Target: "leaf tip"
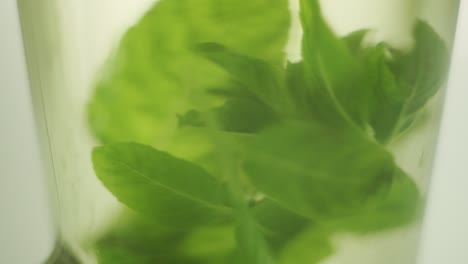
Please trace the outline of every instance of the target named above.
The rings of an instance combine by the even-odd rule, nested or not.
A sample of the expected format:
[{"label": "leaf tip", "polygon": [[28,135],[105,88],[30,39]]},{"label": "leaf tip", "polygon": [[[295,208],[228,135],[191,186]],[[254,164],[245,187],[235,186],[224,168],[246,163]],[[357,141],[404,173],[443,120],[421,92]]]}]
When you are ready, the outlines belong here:
[{"label": "leaf tip", "polygon": [[93,148],[91,154],[91,160],[95,171],[96,171],[96,167],[101,161],[104,155],[104,154],[106,147],[107,146],[97,146]]}]

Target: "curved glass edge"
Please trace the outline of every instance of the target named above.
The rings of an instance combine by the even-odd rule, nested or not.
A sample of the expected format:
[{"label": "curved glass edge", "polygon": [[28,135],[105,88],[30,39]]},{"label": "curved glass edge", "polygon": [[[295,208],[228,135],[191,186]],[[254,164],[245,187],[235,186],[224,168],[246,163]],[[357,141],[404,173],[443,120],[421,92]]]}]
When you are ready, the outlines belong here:
[{"label": "curved glass edge", "polygon": [[55,248],[49,257],[43,264],[80,264],[81,262],[72,254],[71,250],[69,250],[65,244],[60,241],[57,241],[56,244]]}]

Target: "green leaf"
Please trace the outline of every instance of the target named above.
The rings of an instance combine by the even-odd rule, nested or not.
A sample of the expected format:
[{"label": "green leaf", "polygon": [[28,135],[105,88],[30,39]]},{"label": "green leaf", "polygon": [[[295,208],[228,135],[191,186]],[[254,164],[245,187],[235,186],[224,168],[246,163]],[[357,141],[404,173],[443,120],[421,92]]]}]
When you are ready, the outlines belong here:
[{"label": "green leaf", "polygon": [[275,67],[266,61],[247,56],[234,52],[219,44],[215,43],[202,43],[195,47],[197,53],[212,61],[227,71],[230,75],[234,82],[239,84],[240,87],[246,89],[245,94],[248,96],[254,96],[263,103],[271,107],[272,109],[284,111],[285,103],[285,91],[283,81],[281,77],[282,68]]},{"label": "green leaf", "polygon": [[411,178],[410,178],[402,171],[398,169],[391,186],[385,198],[375,207],[365,211],[357,215],[346,218],[340,219],[338,225],[335,229],[343,229],[349,231],[362,232],[360,233],[376,232],[398,227],[409,224],[420,218],[422,211],[422,205],[423,205],[420,193],[417,187]]},{"label": "green leaf", "polygon": [[116,143],[93,149],[93,156],[94,169],[98,177],[110,192],[114,194],[120,202],[162,224],[172,227],[186,227],[219,221],[231,214],[231,209],[228,205],[227,191],[222,182],[208,174],[205,170],[192,163],[174,157],[170,155],[147,146],[133,143]]},{"label": "green leaf", "polygon": [[233,258],[233,263],[238,264],[242,264],[246,263],[251,264],[273,264],[274,260],[264,236],[261,231],[260,227],[253,217],[247,212],[238,212],[238,225],[236,231],[236,235],[238,243],[237,248],[235,254]]},{"label": "green leaf", "polygon": [[[286,81],[288,92],[294,103],[296,116],[303,119],[317,119],[327,115],[320,113],[319,105],[320,99],[316,94],[316,87],[312,86],[307,77],[309,76],[305,71],[303,62],[293,63],[288,62],[286,69]],[[323,121],[329,121],[326,117]]]},{"label": "green leaf", "polygon": [[276,253],[280,251],[283,246],[295,237],[301,232],[310,224],[310,220],[283,208],[275,202],[265,197],[264,199],[252,208],[251,212],[262,231],[266,240],[272,251]]},{"label": "green leaf", "polygon": [[228,259],[232,258],[232,255],[236,247],[235,232],[235,227],[231,224],[226,225],[206,226],[202,226],[191,231],[181,242],[179,248],[182,255],[205,263],[208,261],[214,262],[223,263]]},{"label": "green leaf", "polygon": [[402,171],[398,169],[389,191],[381,202],[376,206],[352,216],[339,218],[335,220],[323,222],[317,225],[313,225],[305,231],[300,233],[285,246],[281,252],[279,264],[285,264],[318,263],[333,254],[334,249],[330,242],[331,236],[342,232],[369,233],[373,233],[395,228],[409,224],[420,218],[422,210],[422,203],[418,189],[412,180]]},{"label": "green leaf", "polygon": [[129,212],[125,212],[117,218],[117,222],[112,224],[111,228],[103,235],[93,242],[93,248],[99,264],[136,264],[170,263],[179,264],[201,264],[182,255],[177,250],[177,245],[180,244],[185,234],[179,231],[169,231],[147,219]]},{"label": "green leaf", "polygon": [[419,20],[414,31],[415,45],[409,54],[391,49],[386,43],[380,43],[374,46],[363,47],[362,42],[368,31],[364,30],[355,31],[339,40],[325,22],[320,12],[318,1],[314,0],[301,0],[301,18],[304,31],[303,42],[303,72],[307,77],[305,81],[309,84],[304,88],[294,88],[296,93],[301,94],[305,99],[299,100],[299,104],[309,104],[316,117],[328,122],[343,119],[350,123],[354,123],[369,134],[373,135],[379,142],[386,143],[407,129],[416,118],[415,113],[421,109],[436,93],[444,81],[449,60],[448,51],[443,41],[428,24]]},{"label": "green leaf", "polygon": [[259,135],[256,143],[250,147],[244,167],[250,179],[259,190],[282,206],[300,215],[313,219],[323,219],[341,217],[356,213],[380,201],[390,185],[396,169],[392,156],[382,147],[365,137],[361,132],[347,125],[339,127],[332,127],[311,121],[307,123],[295,122],[287,123],[268,129]]},{"label": "green leaf", "polygon": [[427,24],[419,21],[415,30],[415,47],[408,52],[394,51],[385,43],[362,46],[368,30],[359,30],[341,38],[336,36],[322,17],[318,0],[301,0],[301,20],[304,31],[302,61],[284,66],[282,50],[285,43],[288,23],[287,0],[254,0],[240,5],[237,0],[198,0],[162,0],[125,34],[110,67],[105,71],[89,109],[92,130],[105,142],[131,140],[156,145],[160,149],[170,149],[171,154],[137,143],[114,143],[93,150],[93,164],[99,179],[119,201],[138,213],[139,218],[112,229],[95,244],[99,263],[250,264],[290,264],[317,263],[333,253],[330,237],[339,232],[377,232],[409,224],[420,217],[422,205],[421,195],[413,180],[394,163],[392,155],[382,146],[411,125],[424,105],[437,91],[444,80],[448,54],[445,44]]},{"label": "green leaf", "polygon": [[283,49],[286,44],[290,22],[287,0],[253,0],[239,4],[238,0],[160,0],[142,18],[124,34],[115,53],[105,66],[96,87],[96,91],[89,105],[89,123],[94,134],[104,143],[119,141],[132,141],[153,145],[159,148],[166,146],[177,128],[177,114],[186,112],[191,109],[202,110],[220,105],[220,100],[215,100],[205,92],[208,88],[219,86],[229,78],[219,67],[193,54],[191,48],[194,44],[202,42],[218,42],[240,53],[264,59],[275,64],[282,63],[284,55]]},{"label": "green leaf", "polygon": [[365,64],[367,73],[367,77],[373,85],[372,96],[369,105],[369,112],[368,121],[373,130],[374,137],[380,142],[385,142],[392,137],[394,128],[398,123],[402,113],[405,101],[409,94],[407,87],[401,85],[397,82],[396,78],[388,66],[389,59],[387,54],[388,50],[384,42],[375,46],[367,48],[361,55],[362,60]]},{"label": "green leaf", "polygon": [[342,41],[346,44],[350,51],[354,53],[358,53],[362,51],[363,49],[363,43],[364,39],[369,32],[370,31],[366,29],[362,29],[360,30],[354,31],[342,38]]},{"label": "green leaf", "polygon": [[399,81],[405,86],[410,89],[410,95],[406,102],[404,115],[409,115],[419,110],[426,104],[428,100],[434,96],[441,87],[446,78],[449,62],[449,51],[443,39],[432,29],[430,25],[423,21],[418,21],[415,27],[414,32],[415,44],[409,53],[397,53],[391,66]]},{"label": "green leaf", "polygon": [[[414,30],[415,45],[409,52],[404,52],[388,49],[385,44],[380,44],[366,51],[363,58],[367,65],[368,76],[376,82],[373,99],[370,110],[369,121],[374,130],[376,139],[385,144],[412,126],[423,106],[439,91],[445,79],[449,60],[449,54],[444,42],[432,29],[429,25],[422,21],[418,21]],[[392,55],[391,59],[388,54]]]},{"label": "green leaf", "polygon": [[360,127],[365,129],[367,126],[368,112],[368,105],[372,92],[372,86],[368,83],[368,79],[362,66],[359,62],[353,55],[345,43],[335,35],[326,23],[321,14],[318,0],[301,0],[301,21],[304,32],[302,46],[302,52],[304,68],[309,86],[314,89],[318,110],[328,121],[340,119],[339,116],[351,123],[355,123]]},{"label": "green leaf", "polygon": [[124,210],[114,221],[106,232],[92,242],[93,249],[100,264],[109,264],[113,263],[130,264],[164,263],[185,264],[212,264],[229,263],[233,257],[234,250],[236,246],[234,226],[232,224],[210,225],[197,227],[189,230],[173,229],[165,229],[153,221],[143,217],[130,211]]},{"label": "green leaf", "polygon": [[278,120],[278,116],[271,108],[254,98],[245,97],[247,98],[238,98],[228,99],[222,106],[203,112],[192,110],[181,116],[179,116],[179,126],[210,127],[210,119],[214,121],[218,127],[211,126],[213,128],[219,128],[225,131],[233,132],[252,133],[259,131],[270,124]]},{"label": "green leaf", "polygon": [[322,260],[331,255],[334,251],[334,250],[329,240],[329,234],[326,229],[324,229],[319,226],[312,226],[302,233],[298,235],[295,239],[288,243],[281,253],[281,255],[278,264],[318,264]]}]

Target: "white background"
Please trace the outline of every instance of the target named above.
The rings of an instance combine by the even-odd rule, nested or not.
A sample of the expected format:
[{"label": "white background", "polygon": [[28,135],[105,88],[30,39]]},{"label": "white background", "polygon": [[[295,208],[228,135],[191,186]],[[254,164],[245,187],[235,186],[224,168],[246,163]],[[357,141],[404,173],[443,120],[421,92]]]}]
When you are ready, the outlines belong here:
[{"label": "white background", "polygon": [[[21,43],[20,29],[14,0],[0,0],[0,7],[0,264],[40,264],[52,250],[55,237],[47,205],[47,198],[34,128],[33,116]],[[446,104],[433,181],[429,206],[426,219],[424,238],[422,245],[420,264],[468,264],[468,47],[468,2],[462,0],[461,13]]]}]

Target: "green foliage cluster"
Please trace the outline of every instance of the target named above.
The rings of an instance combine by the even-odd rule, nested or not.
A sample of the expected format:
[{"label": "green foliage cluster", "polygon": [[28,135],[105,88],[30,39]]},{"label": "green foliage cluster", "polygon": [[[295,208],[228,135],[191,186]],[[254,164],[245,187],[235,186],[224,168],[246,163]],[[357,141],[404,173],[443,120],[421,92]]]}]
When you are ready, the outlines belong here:
[{"label": "green foliage cluster", "polygon": [[89,121],[93,132],[105,145],[93,149],[92,158],[96,175],[115,197],[134,212],[94,243],[99,263],[230,264],[293,264],[316,263],[332,254],[331,235],[344,231],[361,233],[376,232],[409,224],[420,214],[422,199],[414,182],[394,161],[386,145],[408,130],[429,99],[433,97],[444,80],[449,56],[444,42],[424,21],[417,21],[414,30],[414,47],[408,51],[396,50],[386,43],[364,44],[368,30],[360,30],[343,37],[337,37],[324,20],[317,0],[301,0],[301,19],[303,30],[302,61],[285,63],[284,47],[287,40],[290,19],[287,0],[173,0],[162,0],[126,33],[97,87],[89,107]]}]

